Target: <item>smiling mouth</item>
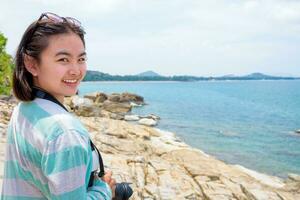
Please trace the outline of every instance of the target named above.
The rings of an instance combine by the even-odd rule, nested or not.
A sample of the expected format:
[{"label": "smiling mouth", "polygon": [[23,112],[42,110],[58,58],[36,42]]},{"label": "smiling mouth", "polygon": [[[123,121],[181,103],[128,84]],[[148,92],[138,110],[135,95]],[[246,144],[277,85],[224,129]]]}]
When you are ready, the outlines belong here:
[{"label": "smiling mouth", "polygon": [[63,82],[67,83],[71,84],[69,83],[73,84],[78,82],[78,79],[64,79]]}]

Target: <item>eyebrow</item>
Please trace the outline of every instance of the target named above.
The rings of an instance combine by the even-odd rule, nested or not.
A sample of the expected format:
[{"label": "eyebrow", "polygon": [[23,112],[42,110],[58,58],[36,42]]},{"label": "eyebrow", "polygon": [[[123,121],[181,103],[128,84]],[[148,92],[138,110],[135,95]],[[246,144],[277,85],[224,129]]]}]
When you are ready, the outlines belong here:
[{"label": "eyebrow", "polygon": [[[66,51],[59,51],[59,52],[55,54],[55,57],[62,55],[64,55],[72,57],[72,55]],[[78,57],[85,56],[86,54],[86,52],[83,52],[79,54]]]}]

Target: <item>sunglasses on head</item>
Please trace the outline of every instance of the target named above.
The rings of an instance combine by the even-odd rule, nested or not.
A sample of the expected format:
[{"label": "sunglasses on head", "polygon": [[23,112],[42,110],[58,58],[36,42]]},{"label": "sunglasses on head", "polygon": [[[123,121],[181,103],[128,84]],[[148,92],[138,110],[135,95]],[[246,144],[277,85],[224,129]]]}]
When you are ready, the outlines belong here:
[{"label": "sunglasses on head", "polygon": [[55,23],[61,23],[66,22],[76,26],[81,27],[81,23],[77,19],[70,17],[62,17],[56,14],[49,12],[45,12],[47,13],[42,13],[37,22],[42,21],[46,19],[47,20],[49,20]]},{"label": "sunglasses on head", "polygon": [[[32,38],[32,37],[40,24],[38,23],[41,22],[46,21],[51,22],[55,24],[63,23],[67,23],[71,25],[72,26],[78,27],[78,28],[83,30],[81,24],[81,22],[74,18],[70,17],[62,17],[56,14],[49,12],[45,12],[47,13],[42,13],[38,20],[36,21],[35,26],[31,31],[29,34],[31,35],[27,38]],[[26,42],[25,40],[24,45],[21,50],[26,54],[26,50],[27,40]]]}]

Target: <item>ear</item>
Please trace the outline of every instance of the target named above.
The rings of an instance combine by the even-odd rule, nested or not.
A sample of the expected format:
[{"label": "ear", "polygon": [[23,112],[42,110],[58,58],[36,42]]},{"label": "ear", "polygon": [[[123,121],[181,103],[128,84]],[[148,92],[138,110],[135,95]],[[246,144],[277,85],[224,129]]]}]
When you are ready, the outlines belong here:
[{"label": "ear", "polygon": [[24,54],[24,61],[25,67],[29,73],[30,72],[32,75],[32,76],[36,77],[38,74],[37,62],[36,61],[34,57],[33,59],[33,57],[26,54]]}]

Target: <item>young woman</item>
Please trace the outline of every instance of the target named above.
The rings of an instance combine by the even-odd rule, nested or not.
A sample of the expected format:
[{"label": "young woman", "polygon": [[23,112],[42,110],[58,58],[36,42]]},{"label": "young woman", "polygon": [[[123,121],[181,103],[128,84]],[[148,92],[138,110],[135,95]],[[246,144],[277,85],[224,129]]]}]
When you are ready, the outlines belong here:
[{"label": "young woman", "polygon": [[93,146],[88,133],[79,120],[66,111],[63,105],[64,97],[76,94],[78,85],[86,74],[86,58],[84,32],[78,20],[67,17],[61,17],[52,13],[43,13],[39,19],[31,24],[24,33],[16,54],[15,63],[16,64],[13,76],[13,92],[20,102],[13,111],[8,130],[7,148],[1,200],[24,199],[107,199],[111,199],[115,186],[115,180],[111,178],[111,172],[106,173],[101,179],[93,176],[94,165],[98,160],[93,157]]}]

